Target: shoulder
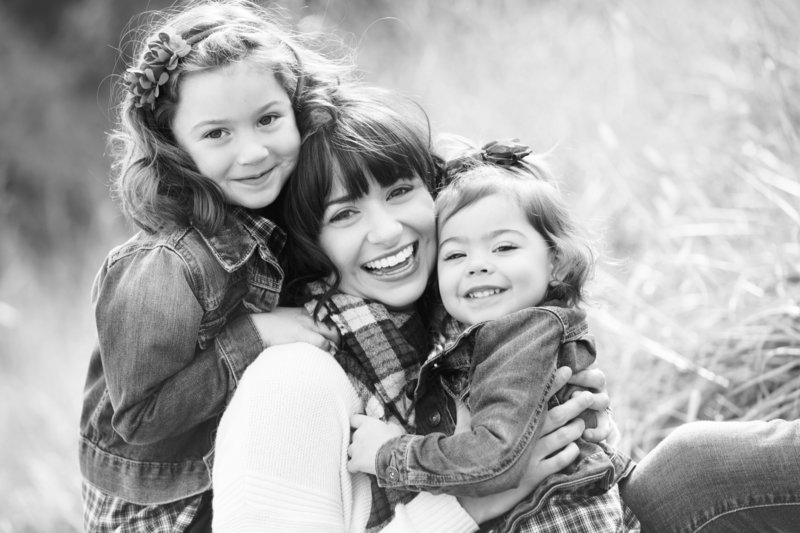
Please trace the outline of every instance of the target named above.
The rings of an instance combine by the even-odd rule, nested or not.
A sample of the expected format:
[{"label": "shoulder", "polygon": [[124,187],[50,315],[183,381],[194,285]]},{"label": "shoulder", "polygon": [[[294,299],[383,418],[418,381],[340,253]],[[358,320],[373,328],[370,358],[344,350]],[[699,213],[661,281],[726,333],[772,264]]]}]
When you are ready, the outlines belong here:
[{"label": "shoulder", "polygon": [[187,280],[189,284],[196,287],[204,284],[204,280],[215,277],[225,277],[225,271],[197,231],[190,227],[184,227],[175,230],[157,233],[139,232],[124,243],[116,247],[109,252],[104,265],[103,272],[115,272],[120,275],[137,273],[144,278],[148,276],[169,276],[175,282],[182,278]]}]

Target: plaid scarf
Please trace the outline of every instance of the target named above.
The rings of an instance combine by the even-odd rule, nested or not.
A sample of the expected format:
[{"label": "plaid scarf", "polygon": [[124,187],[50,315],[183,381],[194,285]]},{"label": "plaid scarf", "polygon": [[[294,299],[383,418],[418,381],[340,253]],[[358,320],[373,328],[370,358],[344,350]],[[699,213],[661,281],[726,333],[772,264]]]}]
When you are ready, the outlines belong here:
[{"label": "plaid scarf", "polygon": [[[379,303],[340,293],[335,293],[325,302],[323,321],[336,326],[341,336],[341,346],[333,355],[345,371],[363,404],[367,415],[400,424],[408,433],[414,433],[413,393],[420,367],[428,348],[428,334],[417,311],[390,311]],[[367,524],[368,530],[378,530],[393,516],[395,504],[408,502],[415,494],[406,491],[386,490],[379,487],[375,477],[371,476],[373,502],[370,517]],[[313,300],[306,303],[306,309],[312,314],[319,298],[328,290],[328,286],[320,281],[308,284]]]}]

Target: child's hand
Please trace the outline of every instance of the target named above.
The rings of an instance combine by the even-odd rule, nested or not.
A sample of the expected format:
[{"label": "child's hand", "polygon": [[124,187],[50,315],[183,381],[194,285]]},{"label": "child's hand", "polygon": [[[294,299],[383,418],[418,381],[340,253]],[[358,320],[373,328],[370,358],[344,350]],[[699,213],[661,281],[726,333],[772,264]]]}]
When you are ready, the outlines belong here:
[{"label": "child's hand", "polygon": [[317,322],[302,308],[276,307],[272,312],[251,314],[252,320],[266,346],[270,346],[295,342],[306,342],[326,351],[333,347],[338,346],[339,340],[339,332],[334,328],[330,328],[321,322]]},{"label": "child's hand", "polygon": [[390,439],[404,434],[404,430],[397,425],[384,422],[376,418],[358,414],[350,416],[350,424],[355,430],[351,438],[351,444],[348,448],[349,459],[347,465],[350,473],[363,472],[374,475],[376,474],[375,461],[378,451],[383,444]]}]

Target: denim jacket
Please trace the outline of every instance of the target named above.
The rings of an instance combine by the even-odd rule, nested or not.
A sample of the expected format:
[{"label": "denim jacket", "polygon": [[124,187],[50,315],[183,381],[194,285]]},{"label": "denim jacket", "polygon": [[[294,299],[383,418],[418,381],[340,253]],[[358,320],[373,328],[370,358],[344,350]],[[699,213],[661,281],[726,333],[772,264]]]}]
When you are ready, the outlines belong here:
[{"label": "denim jacket", "polygon": [[[472,325],[442,352],[433,354],[423,365],[415,393],[417,435],[403,435],[387,442],[380,449],[376,458],[377,477],[381,486],[471,496],[481,496],[516,487],[526,469],[532,442],[539,436],[547,403],[548,392],[553,382],[556,368],[566,364],[579,371],[595,361],[594,338],[589,334],[584,311],[572,308],[547,306],[528,308],[496,320]],[[579,440],[580,456],[569,468],[546,479],[519,508],[530,510],[547,494],[561,486],[573,491],[585,488],[587,493],[602,492],[614,484],[628,468],[629,461],[606,446]],[[455,399],[466,400],[471,414],[471,431],[455,434]]]},{"label": "denim jacket", "polygon": [[284,246],[284,233],[270,221],[238,208],[227,225],[212,238],[191,227],[164,234],[138,234],[110,252],[95,279],[92,294],[99,340],[90,359],[80,423],[79,457],[82,474],[91,484],[112,495],[140,505],[167,503],[210,489],[210,465],[214,436],[219,418],[245,369],[265,347],[248,313],[270,311],[276,305],[284,274],[274,255]]}]

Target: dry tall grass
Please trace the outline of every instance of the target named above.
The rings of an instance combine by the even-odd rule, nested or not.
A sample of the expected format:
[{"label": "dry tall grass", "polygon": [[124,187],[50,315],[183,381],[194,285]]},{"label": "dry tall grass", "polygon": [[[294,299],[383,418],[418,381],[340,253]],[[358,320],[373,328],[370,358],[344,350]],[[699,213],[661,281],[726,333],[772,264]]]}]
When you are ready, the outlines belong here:
[{"label": "dry tall grass", "polygon": [[[399,88],[417,97],[430,112],[434,127],[484,140],[515,135],[542,150],[550,149],[575,207],[603,239],[604,258],[594,287],[597,305],[592,317],[600,348],[599,363],[607,373],[617,421],[633,454],[639,458],[677,424],[696,419],[797,418],[800,407],[800,184],[797,173],[800,84],[800,7],[790,0],[707,0],[532,1],[525,0],[437,2],[424,0],[377,3],[359,0],[349,3],[330,1],[305,9],[286,3],[307,28],[347,30],[359,49],[358,61],[368,81]],[[106,204],[71,239],[56,255],[28,254],[19,234],[7,230],[0,234],[0,378],[2,474],[0,478],[0,532],[80,530],[79,484],[75,452],[80,393],[93,335],[87,288],[103,254],[124,233]],[[79,147],[102,146],[101,113],[86,121],[86,106],[59,104],[59,91],[45,92],[44,73],[33,75],[18,69],[16,77],[2,76],[2,88],[27,92],[30,81],[59,120],[96,139]],[[40,146],[34,153],[45,154],[36,168],[58,175],[57,169],[81,166],[96,183],[90,188],[102,196],[102,160],[62,156]],[[40,132],[32,138],[73,148],[76,135],[63,126],[57,139]],[[3,126],[0,148],[8,149],[15,132]],[[0,186],[10,182],[10,167],[0,165]],[[53,232],[70,227],[71,219],[51,221]],[[0,199],[0,215],[8,219],[10,197]],[[46,113],[36,118],[47,129]]]}]

